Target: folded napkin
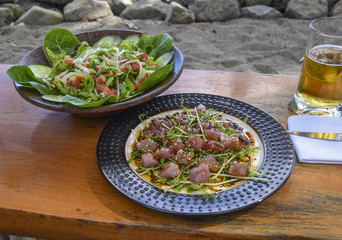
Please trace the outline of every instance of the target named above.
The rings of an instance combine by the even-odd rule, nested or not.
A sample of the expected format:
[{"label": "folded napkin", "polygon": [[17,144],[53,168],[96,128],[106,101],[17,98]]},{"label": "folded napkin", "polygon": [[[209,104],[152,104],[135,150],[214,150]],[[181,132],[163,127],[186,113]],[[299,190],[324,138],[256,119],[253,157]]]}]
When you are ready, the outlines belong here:
[{"label": "folded napkin", "polygon": [[[297,136],[293,134],[290,134],[295,149],[297,154],[298,160],[301,162],[313,163],[336,164],[342,164],[342,141],[338,141],[324,140],[305,137]],[[298,115],[289,117],[288,122],[288,127],[289,131],[317,132],[326,132],[335,133],[342,132],[342,118],[338,117],[317,116],[307,115]]]}]

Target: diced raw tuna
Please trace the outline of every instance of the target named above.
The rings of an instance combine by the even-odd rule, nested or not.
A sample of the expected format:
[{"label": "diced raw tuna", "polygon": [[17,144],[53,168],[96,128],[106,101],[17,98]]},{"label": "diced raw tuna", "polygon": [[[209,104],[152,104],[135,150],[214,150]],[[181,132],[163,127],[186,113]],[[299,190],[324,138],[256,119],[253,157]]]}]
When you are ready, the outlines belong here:
[{"label": "diced raw tuna", "polygon": [[234,129],[234,131],[238,133],[243,131],[243,127],[241,126],[237,123],[230,121],[229,122],[227,127],[230,128]]},{"label": "diced raw tuna", "polygon": [[160,177],[171,178],[173,178],[179,175],[180,172],[179,167],[178,165],[172,162],[170,162],[163,166],[162,169],[159,174]]},{"label": "diced raw tuna", "polygon": [[186,166],[189,165],[189,164],[193,158],[194,157],[194,153],[192,152],[184,152],[183,150],[179,150],[173,158],[174,161],[175,159],[175,161],[180,163],[181,164]]},{"label": "diced raw tuna", "polygon": [[168,148],[163,148],[159,150],[158,150],[154,153],[154,157],[159,160],[159,159],[164,158],[170,158],[172,155],[172,150]]},{"label": "diced raw tuna", "polygon": [[197,112],[200,113],[205,113],[206,109],[206,107],[204,105],[200,104],[199,104],[196,109],[197,109]]},{"label": "diced raw tuna", "polygon": [[151,135],[156,135],[158,133],[158,129],[153,125],[151,125],[145,132],[143,136],[145,137],[143,138],[147,138],[153,136]]},{"label": "diced raw tuna", "polygon": [[203,145],[203,150],[210,151],[224,152],[225,151],[225,147],[222,143],[214,141],[215,140],[208,140],[207,142],[206,140],[204,147]]},{"label": "diced raw tuna", "polygon": [[186,114],[180,113],[175,115],[177,118],[176,117],[176,122],[181,124],[182,125],[187,125],[189,121],[189,120],[188,116],[184,115]]},{"label": "diced raw tuna", "polygon": [[193,148],[199,151],[201,151],[203,148],[205,144],[205,141],[202,139],[198,137],[194,136],[188,136],[186,142],[185,141],[185,146],[190,147],[188,148]]},{"label": "diced raw tuna", "polygon": [[158,148],[158,144],[150,139],[148,138],[145,139],[137,143],[136,148],[142,152],[155,152]]},{"label": "diced raw tuna", "polygon": [[224,128],[229,128],[229,124],[231,121],[223,117],[222,117],[221,121],[223,122],[222,125]]},{"label": "diced raw tuna", "polygon": [[190,172],[190,180],[195,183],[204,183],[209,181],[210,177],[210,173],[208,165],[207,165],[204,164],[197,167],[191,169]]},{"label": "diced raw tuna", "polygon": [[159,128],[161,129],[158,129],[157,133],[155,134],[156,140],[159,140],[165,142],[163,141],[167,139],[165,138],[166,136],[167,129],[163,128]]},{"label": "diced raw tuna", "polygon": [[142,154],[142,163],[145,168],[149,168],[159,163],[158,160],[157,160],[153,157],[152,153],[145,153],[147,154]]},{"label": "diced raw tuna", "polygon": [[230,166],[228,172],[229,176],[230,175],[241,177],[246,177],[248,176],[248,172],[249,166],[244,164],[239,163],[236,161],[234,161]]},{"label": "diced raw tuna", "polygon": [[202,165],[203,164],[208,165],[210,171],[214,171],[215,172],[219,170],[220,169],[218,163],[217,165],[217,161],[214,155],[208,155],[200,159],[199,160],[199,161],[197,165],[198,166]]},{"label": "diced raw tuna", "polygon": [[235,150],[239,148],[240,146],[240,142],[239,138],[234,136],[235,137],[224,135],[226,134],[221,134],[220,141],[225,147],[226,149],[230,149]]},{"label": "diced raw tuna", "polygon": [[220,142],[223,143],[226,149],[231,149],[235,150],[242,147],[249,145],[252,145],[253,141],[250,140],[247,136],[240,134],[239,134],[235,136],[229,136],[222,134],[221,133]]},{"label": "diced raw tuna", "polygon": [[154,120],[153,118],[153,123],[157,129],[159,129],[163,127],[164,128],[166,127],[164,126],[171,128],[172,126],[172,124],[169,119],[165,118],[155,118]]},{"label": "diced raw tuna", "polygon": [[185,126],[180,126],[181,129],[186,132],[192,134],[197,134],[201,133],[201,130],[197,128],[193,127],[189,127],[184,125]]},{"label": "diced raw tuna", "polygon": [[153,125],[151,125],[145,132],[143,135],[144,138],[149,138],[153,136],[157,140],[163,141],[164,142],[166,134],[167,129],[163,128],[158,129]]},{"label": "diced raw tuna", "polygon": [[169,140],[166,145],[171,149],[173,153],[177,153],[179,150],[183,150],[184,148],[184,146],[180,139],[171,139],[173,140]]},{"label": "diced raw tuna", "polygon": [[207,139],[212,140],[219,141],[220,139],[220,137],[222,133],[221,131],[213,128],[211,129],[205,129],[203,132]]},{"label": "diced raw tuna", "polygon": [[238,135],[240,141],[240,145],[243,146],[250,145],[254,142],[252,141],[248,138],[248,137],[241,134]]},{"label": "diced raw tuna", "polygon": [[[209,121],[206,119],[201,119],[201,125],[202,129],[212,129],[214,127],[214,123]],[[200,128],[199,124],[197,124],[197,127]]]}]

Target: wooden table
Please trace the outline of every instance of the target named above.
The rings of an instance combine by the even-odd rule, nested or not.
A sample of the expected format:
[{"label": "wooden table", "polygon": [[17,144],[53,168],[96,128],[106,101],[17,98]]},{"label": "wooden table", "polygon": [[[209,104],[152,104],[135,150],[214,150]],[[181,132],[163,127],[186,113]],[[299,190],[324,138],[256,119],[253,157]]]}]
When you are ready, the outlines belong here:
[{"label": "wooden table", "polygon": [[[60,239],[277,239],[342,239],[342,165],[302,164],[297,162],[289,179],[282,188],[266,200],[251,208],[236,213],[205,217],[186,217],[170,215],[147,209],[128,200],[111,188],[101,175],[96,163],[95,149],[99,135],[109,119],[88,119],[74,115],[41,109],[23,100],[16,92],[11,81],[4,73],[8,65],[0,65],[0,233],[43,238]],[[288,117],[292,114],[287,108],[287,104],[296,89],[298,78],[293,76],[281,76],[213,71],[184,70],[179,80],[166,93],[194,92],[215,94],[239,99],[262,109],[274,117],[286,128]]]}]

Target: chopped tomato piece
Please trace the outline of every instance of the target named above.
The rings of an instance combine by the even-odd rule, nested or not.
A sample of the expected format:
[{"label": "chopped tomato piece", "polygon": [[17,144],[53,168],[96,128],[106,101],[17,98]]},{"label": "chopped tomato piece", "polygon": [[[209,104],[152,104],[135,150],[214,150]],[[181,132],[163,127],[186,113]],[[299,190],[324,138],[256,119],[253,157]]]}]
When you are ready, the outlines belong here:
[{"label": "chopped tomato piece", "polygon": [[74,64],[74,59],[72,58],[64,58],[64,62],[67,64],[71,65],[72,67]]},{"label": "chopped tomato piece", "polygon": [[148,78],[151,74],[152,73],[148,72],[145,74],[145,78]]},{"label": "chopped tomato piece", "polygon": [[96,90],[100,92],[102,92],[105,87],[105,85],[98,85],[97,83],[96,88]]},{"label": "chopped tomato piece", "polygon": [[138,72],[140,70],[140,66],[139,63],[135,63],[131,65],[131,70],[135,72]]},{"label": "chopped tomato piece", "polygon": [[84,78],[84,76],[80,74],[76,74],[76,80],[80,82],[83,82]]},{"label": "chopped tomato piece", "polygon": [[79,89],[80,88],[80,84],[83,82],[84,78],[85,77],[81,74],[76,74],[72,76],[67,80],[67,85],[71,87]]},{"label": "chopped tomato piece", "polygon": [[96,85],[96,90],[103,93],[105,97],[106,96],[109,96],[116,95],[116,91],[107,87],[104,85]]},{"label": "chopped tomato piece", "polygon": [[148,58],[148,55],[146,53],[142,52],[140,55],[140,60],[146,62]]},{"label": "chopped tomato piece", "polygon": [[99,75],[101,76],[97,77],[96,82],[97,85],[104,85],[106,80],[106,77],[103,75]]},{"label": "chopped tomato piece", "polygon": [[141,87],[142,83],[143,82],[137,82],[139,83],[134,82],[136,83],[133,83],[135,87],[135,91],[139,89]]},{"label": "chopped tomato piece", "polygon": [[139,82],[141,82],[141,83],[145,81],[151,74],[152,73],[148,72],[145,74],[145,76],[140,79],[139,78]]},{"label": "chopped tomato piece", "polygon": [[114,75],[115,75],[113,71],[111,70],[107,70],[105,73],[105,74],[113,76]]},{"label": "chopped tomato piece", "polygon": [[102,69],[102,66],[100,65],[96,65],[95,68],[96,72],[97,72]]},{"label": "chopped tomato piece", "polygon": [[127,64],[122,64],[124,65],[120,65],[119,68],[120,71],[123,72],[127,69]]},{"label": "chopped tomato piece", "polygon": [[152,74],[149,72],[147,72],[143,78],[142,76],[141,80],[140,78],[138,82],[134,83],[133,83],[135,87],[135,90],[137,90],[141,87],[142,83]]},{"label": "chopped tomato piece", "polygon": [[111,89],[107,87],[104,87],[103,91],[101,92],[105,95],[103,96],[109,96],[116,95],[116,91]]}]

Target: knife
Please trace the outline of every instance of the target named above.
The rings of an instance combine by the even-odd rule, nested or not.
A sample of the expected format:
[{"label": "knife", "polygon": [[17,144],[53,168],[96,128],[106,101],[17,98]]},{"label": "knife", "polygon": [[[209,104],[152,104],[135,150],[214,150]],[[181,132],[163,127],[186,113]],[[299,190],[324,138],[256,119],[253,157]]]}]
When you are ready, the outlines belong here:
[{"label": "knife", "polygon": [[342,141],[342,133],[330,133],[314,132],[310,132],[292,131],[288,131],[289,134],[293,134],[299,136],[313,138],[329,140],[338,141]]}]

